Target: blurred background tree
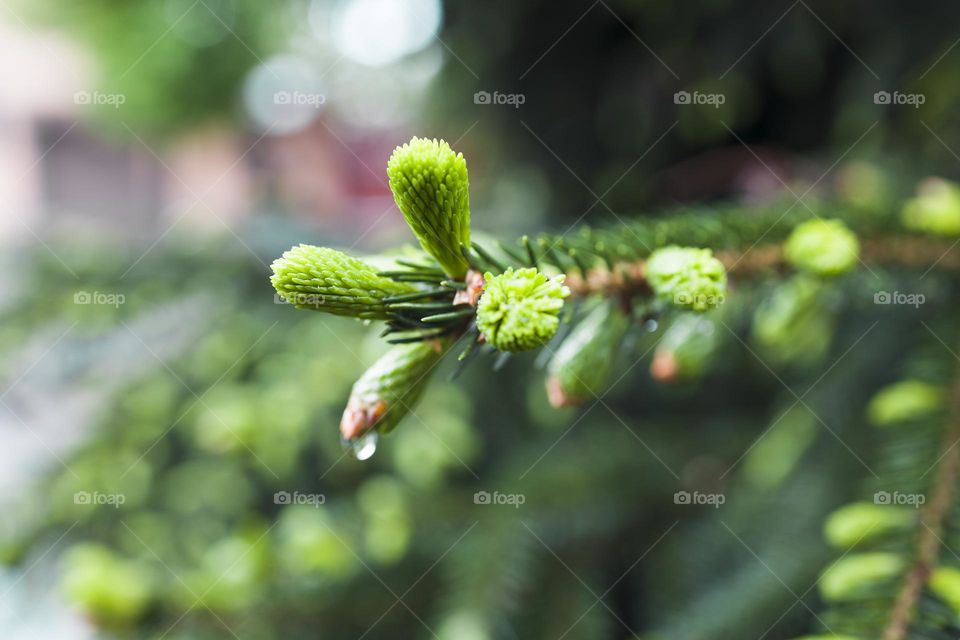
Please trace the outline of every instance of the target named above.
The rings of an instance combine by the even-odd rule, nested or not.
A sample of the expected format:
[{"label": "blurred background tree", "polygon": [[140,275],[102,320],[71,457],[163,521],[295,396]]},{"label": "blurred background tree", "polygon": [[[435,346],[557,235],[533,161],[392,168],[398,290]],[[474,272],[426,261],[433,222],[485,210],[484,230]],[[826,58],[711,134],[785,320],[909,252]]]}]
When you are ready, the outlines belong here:
[{"label": "blurred background tree", "polygon": [[[515,359],[492,377],[486,364],[469,368],[455,385],[433,385],[421,407],[363,464],[343,455],[335,428],[351,383],[379,353],[379,343],[359,323],[298,315],[272,297],[267,264],[296,241],[374,251],[411,241],[391,200],[383,169],[391,149],[414,133],[445,138],[471,160],[474,228],[503,238],[585,222],[602,226],[675,205],[721,201],[768,213],[812,206],[893,216],[928,172],[956,178],[956,5],[937,1],[924,10],[895,3],[706,1],[690,5],[631,0],[574,3],[353,0],[270,4],[227,1],[5,2],[6,82],[0,114],[9,142],[3,156],[5,273],[0,306],[7,503],[2,619],[5,637],[246,638],[542,637],[790,638],[816,627],[823,608],[815,581],[835,555],[820,534],[827,513],[862,495],[861,482],[886,454],[863,416],[876,389],[905,377],[946,380],[957,330],[943,310],[954,285],[934,273],[918,284],[900,272],[823,291],[801,279],[739,291],[704,330],[664,323],[635,328],[620,355],[622,378],[584,409],[550,410],[534,360]],[[922,292],[932,305],[884,308],[880,323],[866,290]],[[662,347],[673,345],[683,383],[666,387],[646,374]],[[676,504],[677,491],[725,495],[722,508]],[[521,506],[477,504],[474,495],[483,492],[525,496]],[[723,104],[677,104],[677,92],[723,95]],[[919,105],[877,103],[876,92],[923,95]]]}]

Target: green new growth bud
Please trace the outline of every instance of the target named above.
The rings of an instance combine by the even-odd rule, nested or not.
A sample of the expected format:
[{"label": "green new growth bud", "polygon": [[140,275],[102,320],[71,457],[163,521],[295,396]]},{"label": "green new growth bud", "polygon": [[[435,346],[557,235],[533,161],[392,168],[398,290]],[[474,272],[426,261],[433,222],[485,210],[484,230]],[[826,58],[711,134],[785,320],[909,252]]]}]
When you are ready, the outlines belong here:
[{"label": "green new growth bud", "polygon": [[399,282],[380,276],[373,267],[358,259],[332,249],[302,244],[290,249],[273,262],[271,282],[281,297],[298,308],[312,309],[340,315],[369,319],[385,319],[390,318],[384,298],[417,292],[417,288],[413,284]]},{"label": "green new growth bud", "polygon": [[960,235],[960,186],[939,178],[929,178],[920,183],[917,196],[905,203],[901,216],[903,223],[907,228],[931,234],[950,237]]},{"label": "green new growth bud", "polygon": [[858,260],[860,246],[856,235],[840,220],[813,219],[798,225],[791,233],[785,244],[784,251],[787,261],[796,267],[819,275],[828,276],[838,275],[848,271],[855,266]]},{"label": "green new growth bud", "polygon": [[910,528],[916,521],[916,511],[910,508],[861,502],[856,502],[834,511],[827,519],[824,530],[827,541],[833,546],[845,549],[861,543],[873,541],[891,532]]},{"label": "green new growth bud", "polygon": [[446,142],[414,137],[410,142],[395,149],[389,160],[387,170],[390,186],[396,202],[404,217],[425,250],[437,260],[448,275],[455,278],[463,277],[469,266],[461,251],[461,245],[470,247],[470,219],[467,166],[462,154],[455,153]]},{"label": "green new growth bud", "polygon": [[67,599],[81,607],[97,622],[107,626],[128,624],[142,615],[149,603],[151,575],[140,563],[118,557],[107,547],[97,544],[80,544],[71,548],[66,556],[63,577],[63,588]]},{"label": "green new growth bud", "polygon": [[827,353],[834,330],[834,319],[823,293],[825,285],[821,279],[804,274],[799,274],[774,288],[770,296],[759,304],[754,312],[753,325],[753,338],[761,350],[760,354],[764,359],[777,364],[810,364],[822,358]]},{"label": "green new growth bud", "polygon": [[605,302],[599,305],[570,332],[549,362],[546,385],[550,404],[557,408],[578,405],[603,393],[612,371],[618,348],[629,325],[629,318],[613,304]]},{"label": "green new growth bud", "polygon": [[865,161],[855,161],[840,167],[837,183],[838,195],[847,203],[857,208],[871,210],[881,210],[889,201],[891,191],[887,175],[875,165]]},{"label": "green new growth bud", "polygon": [[823,599],[830,601],[842,601],[854,599],[875,587],[894,579],[905,569],[906,563],[899,555],[887,552],[873,552],[849,555],[839,560],[823,573],[819,585]]},{"label": "green new growth bud", "polygon": [[946,399],[944,390],[940,387],[918,380],[906,380],[883,387],[872,399],[867,408],[868,419],[874,426],[883,427],[930,415],[944,408]]},{"label": "green new growth bud", "polygon": [[653,378],[661,382],[671,383],[697,378],[706,369],[717,350],[719,339],[715,323],[707,318],[692,314],[682,314],[664,333],[656,348],[650,370]]},{"label": "green new growth bud", "polygon": [[932,572],[928,584],[929,588],[941,599],[952,608],[955,614],[960,616],[960,569],[953,567],[939,567]]},{"label": "green new growth bud", "polygon": [[429,379],[429,375],[443,353],[445,345],[434,339],[395,346],[375,362],[354,384],[340,424],[341,436],[348,441],[352,441],[375,428],[379,433],[388,433],[411,411],[421,396]]},{"label": "green new growth bud", "polygon": [[478,302],[476,324],[486,341],[498,350],[512,352],[530,350],[544,344],[554,336],[559,326],[559,313],[563,306],[563,300],[571,291],[563,285],[564,275],[549,278],[535,268],[514,269],[509,267],[504,273],[494,276],[489,272],[485,274],[484,290]]},{"label": "green new growth bud", "polygon": [[704,311],[715,307],[723,302],[727,281],[725,268],[720,261],[715,258],[710,250],[675,246],[669,246],[654,251],[649,257],[645,266],[646,279],[658,297],[679,307],[700,311]]}]

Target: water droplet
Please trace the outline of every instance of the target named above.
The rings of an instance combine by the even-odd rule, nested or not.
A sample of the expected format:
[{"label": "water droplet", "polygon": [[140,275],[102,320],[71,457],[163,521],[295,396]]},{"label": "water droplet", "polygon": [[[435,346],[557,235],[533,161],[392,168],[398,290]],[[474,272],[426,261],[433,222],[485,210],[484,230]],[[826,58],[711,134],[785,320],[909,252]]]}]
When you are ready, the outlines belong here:
[{"label": "water droplet", "polygon": [[656,319],[651,318],[646,321],[643,326],[648,332],[652,333],[657,331],[659,324]]},{"label": "water droplet", "polygon": [[377,431],[372,431],[353,440],[344,441],[344,446],[349,454],[354,458],[361,461],[366,460],[372,457],[376,451],[379,435]]}]

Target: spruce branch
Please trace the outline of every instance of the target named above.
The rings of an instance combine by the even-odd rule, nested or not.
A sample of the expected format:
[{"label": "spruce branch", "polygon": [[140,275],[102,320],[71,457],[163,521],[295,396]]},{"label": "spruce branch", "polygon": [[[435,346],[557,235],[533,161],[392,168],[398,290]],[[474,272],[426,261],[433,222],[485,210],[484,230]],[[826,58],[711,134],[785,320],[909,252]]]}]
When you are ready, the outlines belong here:
[{"label": "spruce branch", "polygon": [[[922,236],[891,235],[890,237],[875,237],[860,239],[860,258],[865,265],[941,271],[960,271],[960,253],[952,251],[955,242]],[[650,289],[644,278],[646,259],[628,261],[614,261],[611,267],[595,266],[583,269],[575,268],[567,273],[566,283],[575,299],[593,295],[616,296],[625,295],[638,295]],[[788,259],[783,243],[764,243],[751,246],[748,242],[744,248],[718,250],[713,253],[727,271],[729,277],[736,279],[750,279],[760,274],[785,271],[794,267]]]},{"label": "spruce branch", "polygon": [[[867,406],[868,420],[880,431],[883,443],[880,453],[882,480],[872,503],[858,502],[838,509],[828,519],[824,530],[829,544],[846,552],[820,578],[821,593],[832,606],[825,616],[831,629],[847,633],[849,637],[900,640],[916,637],[956,637],[960,628],[960,572],[943,552],[954,533],[960,473],[960,370],[956,372],[948,393],[929,383],[909,378],[881,389]],[[911,503],[900,505],[890,497],[899,494],[913,497]],[[916,499],[924,495],[926,503]]]},{"label": "spruce branch", "polygon": [[960,440],[960,374],[953,385],[949,401],[949,415],[940,450],[942,454],[938,462],[937,474],[932,486],[932,498],[924,507],[920,517],[922,526],[919,530],[916,542],[917,551],[910,570],[904,579],[888,623],[882,634],[882,640],[905,640],[923,589],[934,570],[943,545],[942,537],[948,515],[954,504],[957,485],[960,474],[960,449],[957,445]]},{"label": "spruce branch", "polygon": [[[396,410],[398,397],[409,407],[423,390],[404,376],[424,363],[436,364],[442,353],[430,346],[468,337],[459,359],[465,363],[481,353],[500,352],[496,367],[502,366],[510,354],[539,348],[551,340],[567,317],[576,323],[550,363],[548,387],[553,405],[577,404],[606,381],[615,354],[633,317],[669,319],[678,312],[707,313],[724,303],[729,279],[738,285],[800,271],[786,282],[773,309],[817,316],[822,290],[863,263],[928,271],[960,269],[960,257],[951,253],[951,238],[960,234],[960,187],[941,180],[927,180],[902,209],[863,210],[852,207],[829,207],[821,201],[802,207],[777,204],[691,209],[611,227],[583,227],[571,234],[548,234],[485,246],[471,240],[468,173],[465,159],[442,140],[415,138],[393,151],[386,168],[397,206],[427,255],[382,271],[335,250],[301,244],[274,261],[272,282],[279,295],[296,306],[386,323],[381,335],[397,347],[358,382],[344,416],[343,435],[348,441],[372,430],[388,432],[405,411]],[[669,339],[656,352],[650,374],[662,383],[694,379],[708,367],[719,342],[711,320],[698,321],[667,322]],[[755,328],[758,339],[798,345],[782,318],[761,308]],[[596,309],[595,313],[560,313],[570,303]],[[829,332],[831,322],[823,317],[806,329]],[[384,418],[385,406],[395,407],[389,419]],[[411,388],[400,395],[401,382]]]}]

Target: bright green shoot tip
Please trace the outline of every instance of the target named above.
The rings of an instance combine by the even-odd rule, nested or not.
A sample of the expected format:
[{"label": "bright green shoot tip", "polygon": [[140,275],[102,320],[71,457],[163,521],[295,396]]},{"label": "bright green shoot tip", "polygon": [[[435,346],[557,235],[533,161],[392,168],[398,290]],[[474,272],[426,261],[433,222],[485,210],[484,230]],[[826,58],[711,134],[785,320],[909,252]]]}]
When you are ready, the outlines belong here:
[{"label": "bright green shoot tip", "polygon": [[570,291],[563,283],[564,276],[560,275],[549,278],[535,268],[514,269],[509,268],[503,273],[494,277],[491,273],[485,274],[484,291],[478,302],[476,323],[485,340],[498,350],[510,352],[524,351],[536,348],[548,342],[555,334],[559,325],[559,314]]},{"label": "bright green shoot tip", "polygon": [[446,141],[414,137],[410,142],[396,148],[389,160],[387,170],[390,187],[399,208],[424,250],[434,257],[449,276],[460,279],[465,275],[468,265],[461,251],[461,245],[470,246],[469,182],[466,162],[462,155],[453,151]]},{"label": "bright green shoot tip", "polygon": [[290,249],[273,262],[271,282],[279,295],[285,300],[297,307],[322,311],[334,314],[366,319],[386,319],[390,317],[385,299],[389,297],[417,292],[417,288],[409,283],[398,282],[379,275],[376,269],[363,261],[333,249],[301,244]]},{"label": "bright green shoot tip", "polygon": [[707,249],[681,247],[673,245],[656,250],[649,257],[645,266],[645,275],[648,283],[659,298],[678,307],[702,312],[720,305],[724,300],[727,282],[726,271],[722,263]]},{"label": "bright green shoot tip", "polygon": [[823,276],[834,276],[847,272],[857,265],[860,247],[857,237],[841,220],[812,219],[797,226],[786,241],[784,249],[786,260],[800,269]]}]

